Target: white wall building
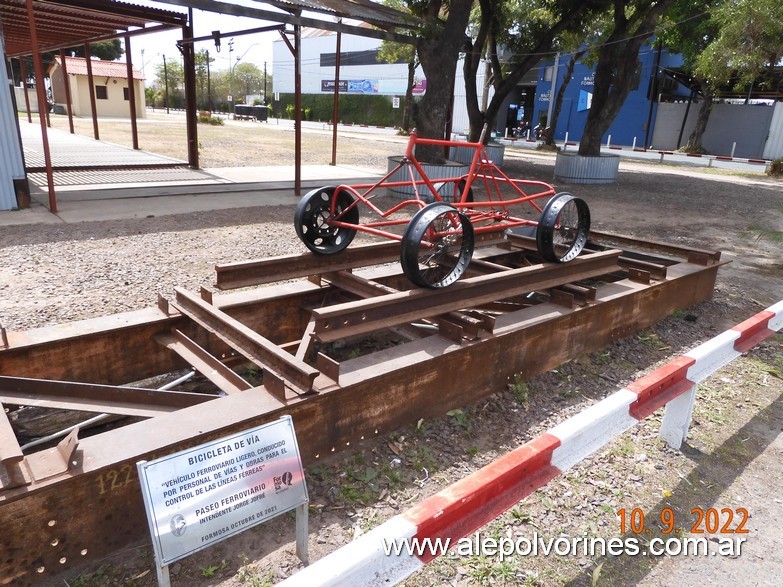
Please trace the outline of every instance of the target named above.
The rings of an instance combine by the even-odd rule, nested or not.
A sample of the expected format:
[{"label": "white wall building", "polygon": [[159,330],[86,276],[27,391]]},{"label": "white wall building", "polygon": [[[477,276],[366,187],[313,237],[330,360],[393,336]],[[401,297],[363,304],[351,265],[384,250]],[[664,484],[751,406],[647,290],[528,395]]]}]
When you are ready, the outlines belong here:
[{"label": "white wall building", "polygon": [[[129,87],[126,63],[92,59],[91,64],[96,100],[97,116],[130,117],[129,98]],[[89,79],[86,58],[66,57],[66,67],[73,114],[77,116],[91,116]],[[65,89],[65,79],[59,56],[55,56],[54,60],[49,70],[54,101],[66,110],[67,95]],[[146,116],[144,81],[142,73],[138,69],[132,68],[136,116],[142,118]]]}]

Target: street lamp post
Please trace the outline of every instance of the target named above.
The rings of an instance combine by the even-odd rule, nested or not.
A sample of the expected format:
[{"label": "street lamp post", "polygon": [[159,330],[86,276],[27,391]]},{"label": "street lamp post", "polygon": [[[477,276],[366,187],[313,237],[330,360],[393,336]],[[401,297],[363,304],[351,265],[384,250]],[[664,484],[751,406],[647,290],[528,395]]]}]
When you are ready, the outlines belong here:
[{"label": "street lamp post", "polygon": [[228,42],[229,52],[230,78],[230,87],[231,91],[230,102],[230,113],[234,111],[234,65],[232,55],[234,42],[233,38]]}]

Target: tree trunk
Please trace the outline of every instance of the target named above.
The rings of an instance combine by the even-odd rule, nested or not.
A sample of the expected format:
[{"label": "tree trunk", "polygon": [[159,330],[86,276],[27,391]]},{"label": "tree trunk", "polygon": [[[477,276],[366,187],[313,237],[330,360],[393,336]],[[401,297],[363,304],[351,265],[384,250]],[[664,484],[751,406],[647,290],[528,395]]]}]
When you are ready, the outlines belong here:
[{"label": "tree trunk", "polygon": [[408,76],[406,93],[404,101],[403,117],[401,127],[402,132],[407,135],[410,134],[411,126],[411,121],[413,105],[413,88],[415,81],[415,74],[416,64],[415,60],[411,60],[408,64]]},{"label": "tree trunk", "polygon": [[674,0],[660,0],[656,2],[647,2],[645,7],[635,5],[636,11],[633,16],[636,22],[632,22],[627,19],[625,13],[629,1],[616,0],[614,12],[614,29],[609,37],[600,48],[594,79],[594,88],[592,102],[579,146],[579,154],[585,156],[600,156],[601,142],[602,138],[616,117],[630,92],[632,83],[641,74],[638,70],[638,56],[641,45],[653,34],[655,26],[663,12],[672,4]]},{"label": "tree trunk", "polygon": [[[418,133],[421,137],[435,139],[444,139],[446,127],[450,114],[456,68],[460,50],[464,45],[466,40],[465,33],[473,0],[451,0],[447,19],[438,36],[433,38],[422,38],[417,47],[419,57],[427,82],[427,87],[423,100],[414,106],[414,118]],[[443,148],[418,146],[415,156],[423,161],[436,163],[444,161]],[[432,0],[429,6],[431,13],[428,18],[433,22],[437,17],[442,2]]]},{"label": "tree trunk", "polygon": [[563,82],[558,90],[551,120],[547,122],[550,129],[549,135],[546,137],[545,144],[549,146],[555,146],[555,140],[554,136],[566,89],[571,80],[576,63],[585,53],[584,49],[573,54],[568,63],[567,68]]},{"label": "tree trunk", "polygon": [[[555,38],[564,31],[568,30],[581,20],[593,7],[590,2],[577,3],[573,9],[565,11],[557,22],[531,41],[530,49],[525,51],[525,56],[509,71],[509,65],[500,62],[495,38],[490,32],[490,23],[499,4],[493,0],[480,0],[481,12],[481,23],[475,44],[466,55],[464,70],[467,108],[470,125],[469,140],[477,141],[485,123],[490,126],[495,125],[501,107],[510,93],[516,89],[517,85],[524,75],[541,60],[539,55],[552,52]],[[487,52],[492,69],[492,82],[494,93],[488,105],[481,109],[477,99],[473,100],[471,94],[475,95],[477,69],[485,41],[488,47]]]},{"label": "tree trunk", "polygon": [[688,153],[707,153],[702,144],[702,138],[707,126],[714,102],[714,95],[711,88],[707,84],[702,82],[701,84],[703,99],[700,106],[695,126],[689,138],[684,150]]}]

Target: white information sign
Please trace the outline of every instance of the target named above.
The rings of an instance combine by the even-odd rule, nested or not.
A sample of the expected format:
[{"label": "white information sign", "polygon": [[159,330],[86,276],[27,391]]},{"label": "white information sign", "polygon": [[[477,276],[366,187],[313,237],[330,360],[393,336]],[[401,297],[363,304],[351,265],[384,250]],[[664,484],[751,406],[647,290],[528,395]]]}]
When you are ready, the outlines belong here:
[{"label": "white information sign", "polygon": [[399,109],[400,105],[400,98],[395,96],[396,97],[393,97],[392,103],[393,109]]},{"label": "white information sign", "polygon": [[141,462],[137,465],[155,551],[159,565],[166,565],[308,502],[303,470],[291,418],[287,416],[274,422],[148,462]]}]

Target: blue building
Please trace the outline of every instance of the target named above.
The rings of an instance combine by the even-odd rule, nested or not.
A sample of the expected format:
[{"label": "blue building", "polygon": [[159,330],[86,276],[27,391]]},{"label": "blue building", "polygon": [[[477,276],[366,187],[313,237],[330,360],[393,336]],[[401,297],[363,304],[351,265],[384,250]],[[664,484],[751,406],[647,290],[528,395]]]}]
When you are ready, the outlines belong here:
[{"label": "blue building", "polygon": [[[659,100],[668,101],[687,99],[689,90],[675,81],[667,72],[683,66],[681,55],[671,54],[665,49],[660,52],[646,44],[640,51],[638,62],[638,77],[623,106],[601,142],[605,143],[611,134],[611,144],[643,146],[646,138],[648,144],[651,139]],[[554,134],[555,140],[562,141],[568,136],[569,141],[580,141],[592,101],[594,78],[593,68],[578,60],[568,83]],[[539,71],[533,108],[533,125],[547,122],[554,109],[554,104],[550,109],[550,96],[554,100],[565,79],[569,54],[552,60],[542,62]],[[656,59],[658,78],[656,86]]]}]

